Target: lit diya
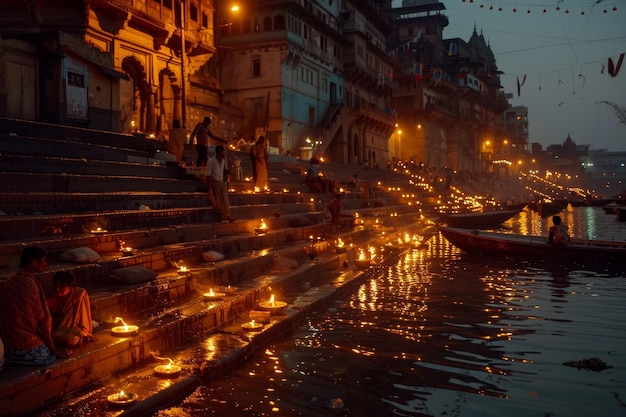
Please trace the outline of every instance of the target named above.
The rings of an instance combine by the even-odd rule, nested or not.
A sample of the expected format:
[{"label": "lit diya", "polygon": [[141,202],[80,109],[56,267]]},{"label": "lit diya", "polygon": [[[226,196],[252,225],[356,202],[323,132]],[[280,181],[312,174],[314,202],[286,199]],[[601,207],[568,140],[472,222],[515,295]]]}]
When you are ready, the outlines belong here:
[{"label": "lit diya", "polygon": [[157,358],[160,359],[167,359],[169,363],[155,366],[154,370],[157,376],[168,378],[177,378],[180,374],[182,368],[178,365],[174,364],[173,360],[169,358]]},{"label": "lit diya", "polygon": [[120,322],[124,325],[120,326],[116,326],[111,329],[112,334],[116,336],[123,337],[129,336],[135,334],[138,330],[138,326],[134,325],[127,325],[121,317],[116,317],[114,321],[116,323]]},{"label": "lit diya", "polygon": [[287,303],[283,301],[276,301],[273,293],[268,301],[263,301],[259,303],[259,307],[267,311],[270,311],[270,315],[277,314],[281,312],[284,307],[286,307]]},{"label": "lit diya", "polygon": [[100,228],[102,227],[97,227],[96,229],[92,229],[91,232],[91,233],[96,234],[101,234],[106,233],[109,231],[105,229]]},{"label": "lit diya", "polygon": [[226,285],[228,286],[222,286],[218,287],[218,291],[227,294],[232,294],[236,292],[238,288],[230,285]]},{"label": "lit diya", "polygon": [[370,258],[366,257],[365,252],[363,249],[359,249],[359,254],[357,258],[355,261],[356,266],[360,269],[365,269],[370,266],[371,262]]},{"label": "lit diya", "polygon": [[215,301],[220,300],[227,294],[220,292],[214,292],[212,288],[209,290],[210,291],[203,294],[203,298],[208,301]]},{"label": "lit diya", "polygon": [[335,247],[335,251],[338,253],[345,253],[347,248],[346,247],[344,241],[340,238],[338,238]]},{"label": "lit diya", "polygon": [[134,248],[127,246],[126,246],[125,242],[120,240],[119,243],[119,250],[122,254],[124,256],[132,256],[135,252],[136,251]]},{"label": "lit diya", "polygon": [[117,393],[112,394],[107,397],[108,402],[113,405],[118,406],[123,406],[131,404],[135,402],[138,398],[137,394],[131,393],[127,393],[122,390]]},{"label": "lit diya", "polygon": [[256,331],[261,329],[265,326],[261,323],[255,322],[255,320],[251,320],[250,322],[245,323],[241,325],[241,327],[247,330],[254,331]]},{"label": "lit diya", "polygon": [[177,273],[180,275],[185,275],[189,273],[189,272],[188,268],[184,265],[180,265],[177,271]]},{"label": "lit diya", "polygon": [[255,227],[255,234],[258,235],[262,235],[266,233],[268,229],[268,227],[266,223],[265,224],[264,219],[261,219],[260,224],[258,227]]}]

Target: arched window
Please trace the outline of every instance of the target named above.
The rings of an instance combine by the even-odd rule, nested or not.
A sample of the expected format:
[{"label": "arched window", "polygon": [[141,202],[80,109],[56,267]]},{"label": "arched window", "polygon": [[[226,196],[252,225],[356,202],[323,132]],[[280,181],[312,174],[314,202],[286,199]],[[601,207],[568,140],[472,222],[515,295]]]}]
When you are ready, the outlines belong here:
[{"label": "arched window", "polygon": [[268,16],[269,17],[265,17],[263,21],[263,30],[266,31],[272,31],[272,18]]},{"label": "arched window", "polygon": [[282,15],[277,15],[274,20],[274,30],[285,30],[286,28],[286,24],[285,17]]}]

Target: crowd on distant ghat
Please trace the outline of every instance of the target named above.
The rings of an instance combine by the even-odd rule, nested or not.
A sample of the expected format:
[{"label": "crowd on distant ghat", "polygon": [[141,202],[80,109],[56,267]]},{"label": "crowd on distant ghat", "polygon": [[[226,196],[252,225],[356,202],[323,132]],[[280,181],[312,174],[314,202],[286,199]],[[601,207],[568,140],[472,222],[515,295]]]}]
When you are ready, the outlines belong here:
[{"label": "crowd on distant ghat", "polygon": [[504,203],[511,204],[531,200],[529,195],[517,176],[498,176],[493,173],[478,173],[460,170],[460,171],[453,170],[447,167],[439,167],[427,166],[421,162],[409,161],[404,162],[392,157],[388,162],[388,169],[395,169],[399,171],[407,170],[412,174],[417,175],[423,179],[425,183],[430,184],[434,191],[443,195],[447,194],[453,185],[468,194],[487,197]]}]

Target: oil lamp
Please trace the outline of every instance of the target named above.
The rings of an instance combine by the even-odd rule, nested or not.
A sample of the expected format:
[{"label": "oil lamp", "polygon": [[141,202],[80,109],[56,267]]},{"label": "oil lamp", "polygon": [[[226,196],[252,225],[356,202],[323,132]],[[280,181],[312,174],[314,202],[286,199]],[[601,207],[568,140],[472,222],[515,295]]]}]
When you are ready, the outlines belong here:
[{"label": "oil lamp", "polygon": [[119,392],[112,394],[107,397],[108,402],[113,405],[118,406],[123,406],[131,404],[135,402],[138,398],[137,394],[132,393],[128,393],[121,389]]},{"label": "oil lamp", "polygon": [[96,228],[91,230],[91,233],[96,234],[101,234],[109,232],[107,230],[100,227],[98,227]]},{"label": "oil lamp", "polygon": [[365,251],[361,248],[358,252],[358,256],[355,260],[355,262],[356,266],[360,269],[365,269],[370,266],[371,260],[370,258],[366,257]]},{"label": "oil lamp", "polygon": [[119,251],[121,252],[123,256],[130,256],[134,254],[135,253],[135,249],[131,247],[128,246],[127,247],[125,242],[121,240],[118,241],[119,247]]},{"label": "oil lamp", "polygon": [[188,268],[184,265],[180,265],[177,271],[178,274],[180,275],[184,275],[188,273],[189,272]]},{"label": "oil lamp", "polygon": [[214,292],[212,288],[210,288],[209,292],[204,293],[203,296],[206,301],[217,301],[222,299],[225,295],[225,293],[218,292]]},{"label": "oil lamp", "polygon": [[138,330],[138,326],[134,325],[127,325],[121,317],[116,317],[114,320],[115,323],[121,322],[123,326],[116,326],[111,329],[112,334],[116,336],[122,337],[126,337],[135,334]]},{"label": "oil lamp", "polygon": [[259,307],[267,311],[270,311],[270,315],[280,314],[284,308],[288,304],[283,301],[276,301],[273,293],[268,301],[263,301],[259,303]]},{"label": "oil lamp", "polygon": [[258,227],[255,227],[255,234],[258,235],[264,235],[267,231],[268,227],[266,223],[265,224],[264,219],[261,219],[260,224]]},{"label": "oil lamp", "polygon": [[346,251],[346,247],[344,241],[340,238],[338,238],[335,247],[335,249],[337,253],[345,253]]},{"label": "oil lamp", "polygon": [[265,326],[261,323],[255,322],[255,320],[250,320],[252,321],[248,322],[242,324],[242,328],[247,329],[245,330],[256,331],[261,329]]},{"label": "oil lamp", "polygon": [[230,285],[226,285],[228,286],[222,286],[218,287],[218,291],[227,294],[232,294],[236,292],[238,288],[239,287],[234,287]]},{"label": "oil lamp", "polygon": [[157,376],[168,378],[177,378],[180,374],[182,368],[178,365],[174,364],[173,360],[169,358],[157,358],[160,359],[167,359],[169,363],[155,366],[154,370]]}]

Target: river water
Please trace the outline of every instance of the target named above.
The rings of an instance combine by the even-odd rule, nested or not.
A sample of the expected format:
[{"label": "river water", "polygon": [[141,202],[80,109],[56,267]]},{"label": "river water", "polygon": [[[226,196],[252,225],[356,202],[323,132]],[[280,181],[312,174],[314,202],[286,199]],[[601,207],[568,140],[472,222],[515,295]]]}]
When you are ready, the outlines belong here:
[{"label": "river water", "polygon": [[[380,276],[365,281],[352,295],[337,301],[300,324],[297,330],[259,352],[232,373],[203,385],[177,407],[161,411],[158,415],[223,416],[320,416],[345,415],[362,417],[405,416],[613,417],[626,416],[626,284],[624,271],[602,265],[554,264],[463,255],[438,234],[429,241],[428,248],[406,252],[396,264],[382,268]],[[596,208],[575,208],[561,214],[574,237],[626,240],[626,224]],[[505,224],[508,231],[546,235],[551,221],[527,211]],[[611,368],[597,372],[563,365],[567,361],[575,361],[596,357]]]}]

